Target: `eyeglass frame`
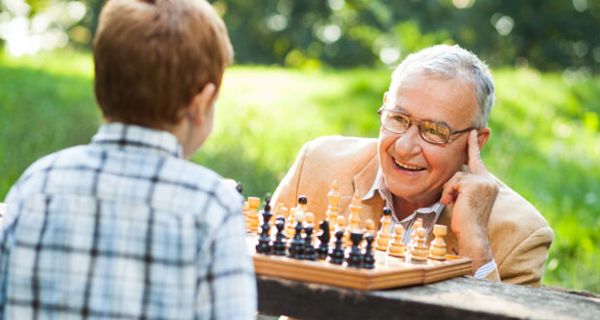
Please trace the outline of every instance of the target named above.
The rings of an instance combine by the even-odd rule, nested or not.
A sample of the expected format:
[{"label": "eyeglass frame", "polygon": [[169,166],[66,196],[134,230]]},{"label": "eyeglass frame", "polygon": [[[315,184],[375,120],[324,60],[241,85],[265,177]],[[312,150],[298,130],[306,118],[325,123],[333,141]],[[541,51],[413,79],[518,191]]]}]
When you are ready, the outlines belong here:
[{"label": "eyeglass frame", "polygon": [[[481,129],[478,127],[469,127],[465,129],[453,131],[450,126],[444,123],[437,122],[429,119],[422,119],[418,120],[413,118],[413,117],[393,109],[387,108],[383,105],[377,110],[377,114],[380,116],[380,122],[382,127],[387,130],[394,133],[399,134],[403,134],[408,131],[413,124],[416,125],[420,136],[423,140],[429,143],[437,145],[445,145],[455,141],[455,136],[462,134],[475,129]],[[436,142],[428,140],[423,134],[424,129],[422,129],[421,124],[423,121],[427,121],[445,126],[449,129],[449,133],[448,140],[444,142]],[[389,129],[384,126],[381,116],[382,116],[384,111],[390,112],[396,114],[398,114],[408,119],[408,125],[405,131],[400,132]]]}]

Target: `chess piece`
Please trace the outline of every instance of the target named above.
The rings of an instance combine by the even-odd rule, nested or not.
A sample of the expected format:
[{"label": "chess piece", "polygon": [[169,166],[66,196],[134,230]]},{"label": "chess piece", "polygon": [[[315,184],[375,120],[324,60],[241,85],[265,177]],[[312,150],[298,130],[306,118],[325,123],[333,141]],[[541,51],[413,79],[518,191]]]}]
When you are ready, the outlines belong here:
[{"label": "chess piece", "polygon": [[417,229],[423,226],[423,222],[422,218],[417,218],[415,222],[413,223],[409,246],[413,247],[412,246],[416,243],[417,235]]},{"label": "chess piece", "polygon": [[307,225],[304,229],[305,234],[304,245],[304,259],[309,260],[316,260],[316,252],[312,242],[313,225],[311,224],[307,224]]},{"label": "chess piece", "polygon": [[410,248],[411,260],[412,262],[423,263],[427,261],[428,255],[428,250],[425,242],[426,230],[421,226],[416,229],[416,236],[414,245]]},{"label": "chess piece", "polygon": [[373,220],[371,219],[367,219],[365,222],[364,227],[365,225],[365,229],[364,231],[365,233],[374,235],[375,224]]},{"label": "chess piece", "polygon": [[431,242],[429,254],[429,258],[436,260],[443,261],[446,259],[446,252],[447,254],[446,244],[443,238],[447,233],[447,227],[444,225],[440,225],[436,224],[433,229],[433,233],[435,237],[433,241]]},{"label": "chess piece", "polygon": [[374,269],[375,261],[372,245],[374,240],[374,237],[372,233],[367,235],[365,238],[366,244],[365,252],[363,256],[363,268],[368,269]]},{"label": "chess piece", "polygon": [[271,241],[269,233],[270,227],[269,221],[272,215],[270,211],[271,210],[270,205],[270,198],[267,197],[266,202],[265,200],[265,205],[262,212],[263,222],[261,229],[262,230],[258,240],[258,243],[255,248],[257,253],[270,254],[271,250],[270,241]]},{"label": "chess piece", "polygon": [[260,207],[260,198],[254,197],[249,197],[248,200],[248,204],[249,208],[247,217],[248,221],[248,230],[250,233],[254,233],[258,231],[259,222],[258,209],[259,205]]},{"label": "chess piece", "polygon": [[295,218],[295,214],[296,208],[292,208],[289,210],[289,214],[287,218],[287,223],[285,227],[285,233],[286,237],[290,239],[293,238],[295,231],[295,227],[296,223]]},{"label": "chess piece", "polygon": [[391,238],[391,231],[390,233],[392,222],[392,210],[388,207],[383,208],[383,215],[380,221],[381,223],[381,228],[377,234],[376,244],[375,249],[381,251],[387,251],[388,245]]},{"label": "chess piece", "polygon": [[337,230],[341,230],[343,233],[343,243],[344,247],[348,247],[352,244],[349,237],[350,235],[346,226],[346,220],[345,216],[341,215],[339,215],[337,219]]},{"label": "chess piece", "polygon": [[307,212],[307,205],[308,201],[306,196],[304,195],[300,195],[297,200],[298,206],[302,211],[303,212]]},{"label": "chess piece", "polygon": [[353,197],[352,201],[349,207],[350,212],[349,221],[349,232],[360,232],[360,224],[361,220],[360,215],[360,211],[362,210],[362,206],[360,198],[356,192],[353,196]]},{"label": "chess piece", "polygon": [[341,265],[343,264],[345,255],[343,247],[342,238],[344,233],[343,230],[338,230],[335,234],[335,245],[330,254],[330,257],[329,262],[334,264]]},{"label": "chess piece", "polygon": [[318,236],[319,242],[319,246],[317,249],[317,255],[319,259],[326,259],[329,249],[330,234],[329,225],[329,221],[327,220],[323,220],[320,225],[321,234]]},{"label": "chess piece", "polygon": [[[304,216],[305,228],[304,230],[306,235],[306,229],[309,225],[311,227],[313,232],[316,232],[314,225],[314,214],[311,212],[306,212]],[[311,240],[311,245],[313,245],[313,240],[311,237],[310,242]]]},{"label": "chess piece", "polygon": [[388,254],[389,255],[394,257],[403,258],[405,255],[405,246],[403,242],[404,229],[402,225],[401,224],[397,224],[394,229],[394,235],[391,243],[389,243]]},{"label": "chess piece", "polygon": [[250,233],[250,229],[249,218],[248,219],[250,209],[249,206],[248,201],[243,201],[242,212],[244,216],[246,228],[246,232],[249,233]]},{"label": "chess piece", "polygon": [[302,222],[298,221],[296,224],[294,237],[290,242],[288,249],[288,257],[301,260],[304,259],[304,241],[301,236],[303,229]]},{"label": "chess piece", "polygon": [[286,252],[286,238],[283,231],[284,229],[285,222],[285,218],[279,216],[276,220],[275,226],[277,231],[276,235],[275,240],[272,245],[272,251],[274,255],[283,256],[285,256]]},{"label": "chess piece", "polygon": [[334,232],[336,231],[337,223],[337,219],[339,212],[339,205],[341,198],[341,196],[338,190],[337,182],[338,181],[334,179],[331,185],[330,190],[328,194],[328,206],[326,214],[326,218],[329,222],[329,225],[331,232],[330,236],[333,237]]},{"label": "chess piece", "polygon": [[363,257],[360,250],[359,245],[362,240],[363,234],[355,231],[351,231],[350,236],[351,241],[352,245],[350,249],[348,257],[346,260],[349,267],[354,267],[359,268],[362,266],[362,262]]}]

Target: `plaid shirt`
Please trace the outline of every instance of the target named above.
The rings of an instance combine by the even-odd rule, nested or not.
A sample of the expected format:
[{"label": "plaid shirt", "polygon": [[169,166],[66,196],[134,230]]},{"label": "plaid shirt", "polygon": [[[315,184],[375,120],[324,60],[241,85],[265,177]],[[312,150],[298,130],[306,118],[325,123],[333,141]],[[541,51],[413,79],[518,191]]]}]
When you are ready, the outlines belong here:
[{"label": "plaid shirt", "polygon": [[31,166],[8,194],[6,211],[0,232],[0,318],[15,319],[207,319],[247,319],[256,317],[256,286],[252,262],[247,251],[240,196],[215,173],[182,159],[182,148],[174,136],[166,132],[135,126],[112,123],[101,127],[90,145],[74,147],[45,157]]}]

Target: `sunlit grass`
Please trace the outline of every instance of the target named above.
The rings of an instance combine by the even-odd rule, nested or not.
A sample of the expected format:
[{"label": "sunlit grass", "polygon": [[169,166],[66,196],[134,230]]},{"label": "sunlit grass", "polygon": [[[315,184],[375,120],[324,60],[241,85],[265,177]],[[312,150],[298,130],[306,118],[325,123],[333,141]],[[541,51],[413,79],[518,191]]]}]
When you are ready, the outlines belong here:
[{"label": "sunlit grass", "polygon": [[[600,79],[581,79],[554,74],[543,74],[527,69],[494,70],[498,95],[497,104],[491,115],[492,138],[484,149],[483,158],[490,170],[532,202],[549,221],[555,232],[555,241],[550,252],[544,283],[600,292],[600,280],[597,267],[600,263],[600,176],[600,124]],[[243,181],[246,195],[262,196],[274,188],[294,159],[301,145],[314,137],[329,134],[377,136],[378,126],[376,112],[389,79],[389,70],[329,70],[304,72],[273,67],[233,67],[227,71],[217,107],[217,117],[213,135],[193,160],[215,169],[222,175]],[[41,156],[65,147],[88,142],[100,122],[92,91],[93,68],[89,54],[63,52],[17,59],[0,56],[0,200],[4,197],[10,186],[30,163]]]}]

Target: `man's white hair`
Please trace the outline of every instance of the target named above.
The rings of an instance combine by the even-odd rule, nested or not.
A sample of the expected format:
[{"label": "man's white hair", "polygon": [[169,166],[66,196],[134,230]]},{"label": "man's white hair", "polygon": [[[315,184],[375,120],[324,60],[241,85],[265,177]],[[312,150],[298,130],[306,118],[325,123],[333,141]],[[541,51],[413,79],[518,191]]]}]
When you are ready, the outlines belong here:
[{"label": "man's white hair", "polygon": [[393,92],[394,89],[401,89],[403,85],[407,84],[417,76],[422,75],[432,75],[450,79],[457,78],[470,82],[474,85],[478,107],[480,112],[476,125],[480,127],[486,127],[488,122],[489,115],[495,99],[494,88],[494,84],[488,66],[478,58],[475,54],[456,45],[452,46],[448,45],[436,45],[408,55],[393,72],[389,92]]}]

